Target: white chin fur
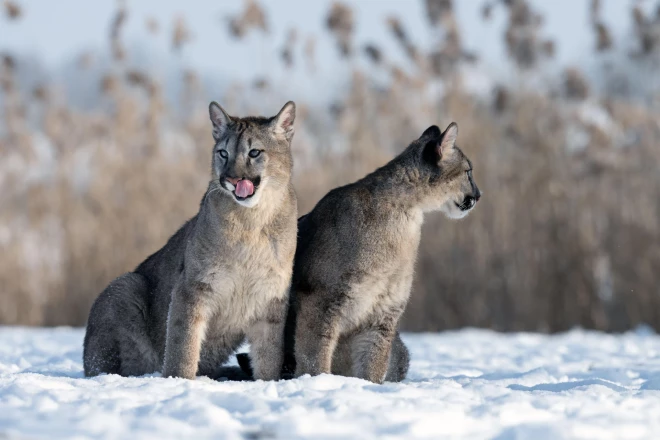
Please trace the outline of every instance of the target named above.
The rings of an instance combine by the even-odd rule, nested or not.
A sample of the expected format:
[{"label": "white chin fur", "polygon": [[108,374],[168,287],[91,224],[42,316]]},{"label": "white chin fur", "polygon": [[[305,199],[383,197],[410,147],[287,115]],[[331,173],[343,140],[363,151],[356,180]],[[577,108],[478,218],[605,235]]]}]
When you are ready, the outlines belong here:
[{"label": "white chin fur", "polygon": [[233,198],[235,202],[242,206],[249,208],[252,208],[256,206],[259,202],[261,195],[261,191],[259,188],[254,194],[253,196],[244,200],[237,200],[234,196],[234,194],[232,194],[232,198]]},{"label": "white chin fur", "polygon": [[467,216],[473,208],[463,211],[456,205],[454,201],[450,200],[445,203],[441,208],[440,211],[444,213],[447,218],[454,219],[461,219]]}]

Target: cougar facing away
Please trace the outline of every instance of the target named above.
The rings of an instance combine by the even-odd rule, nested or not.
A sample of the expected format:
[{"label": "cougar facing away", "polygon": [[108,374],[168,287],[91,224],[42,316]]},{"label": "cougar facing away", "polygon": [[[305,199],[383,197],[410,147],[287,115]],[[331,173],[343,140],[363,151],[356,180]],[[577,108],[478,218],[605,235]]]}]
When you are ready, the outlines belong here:
[{"label": "cougar facing away", "polygon": [[250,358],[257,379],[279,379],[283,356],[283,334],[296,240],[297,203],[291,181],[292,159],[290,144],[294,131],[295,105],[290,101],[272,118],[250,117],[243,118],[231,117],[216,103],[209,105],[214,141],[211,179],[197,215],[190,220],[158,251],[148,258],[133,271],[117,278],[99,295],[91,310],[84,342],[84,369],[87,377],[109,372],[129,376],[162,371],[163,375],[190,378],[200,375],[215,377],[223,375],[223,364],[247,336],[252,348]]},{"label": "cougar facing away", "polygon": [[[286,349],[283,376],[328,373],[359,377],[375,382],[404,380],[408,370],[409,354],[397,331],[398,323],[409,298],[424,212],[440,210],[451,218],[463,218],[475,206],[481,195],[473,179],[471,162],[455,144],[458,131],[457,125],[453,123],[442,133],[436,125],[429,128],[397,157],[387,164],[357,182],[330,191],[311,212],[298,220],[298,238],[286,331]],[[238,355],[239,363],[246,373],[250,373],[250,361],[243,355]]]}]

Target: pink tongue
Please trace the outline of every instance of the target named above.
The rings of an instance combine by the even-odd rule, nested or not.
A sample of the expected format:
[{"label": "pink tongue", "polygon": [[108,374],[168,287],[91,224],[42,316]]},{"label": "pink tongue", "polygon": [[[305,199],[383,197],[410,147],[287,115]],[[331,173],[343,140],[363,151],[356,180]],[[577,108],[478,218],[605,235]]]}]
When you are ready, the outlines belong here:
[{"label": "pink tongue", "polygon": [[235,190],[235,194],[239,197],[244,198],[253,194],[254,190],[254,186],[252,182],[246,179],[243,179],[237,182]]}]

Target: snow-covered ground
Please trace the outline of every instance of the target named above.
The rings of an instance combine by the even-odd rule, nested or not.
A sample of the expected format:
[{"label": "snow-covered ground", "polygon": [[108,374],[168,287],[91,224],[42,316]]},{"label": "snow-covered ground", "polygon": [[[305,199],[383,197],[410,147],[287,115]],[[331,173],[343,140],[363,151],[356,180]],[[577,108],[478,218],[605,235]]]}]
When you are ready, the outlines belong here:
[{"label": "snow-covered ground", "polygon": [[617,438],[660,439],[660,336],[642,330],[616,336],[578,330],[555,336],[532,334],[500,334],[488,331],[468,330],[438,334],[404,335],[412,353],[412,368],[405,383],[377,385],[360,380],[326,375],[279,382],[215,382],[203,377],[193,381],[157,377],[124,378],[113,375],[85,379],[82,372],[81,353],[83,329],[33,329],[0,327],[0,439],[9,438],[144,438],[313,439],[336,438],[491,438],[504,439]]}]

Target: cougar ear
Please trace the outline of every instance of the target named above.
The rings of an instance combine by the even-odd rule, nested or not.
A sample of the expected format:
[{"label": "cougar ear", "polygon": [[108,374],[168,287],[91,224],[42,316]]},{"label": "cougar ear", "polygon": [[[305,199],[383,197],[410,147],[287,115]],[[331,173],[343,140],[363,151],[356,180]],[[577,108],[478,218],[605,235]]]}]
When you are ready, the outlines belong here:
[{"label": "cougar ear", "polygon": [[212,134],[217,143],[226,131],[232,119],[216,101],[210,103],[209,108],[209,112],[211,121],[213,125],[213,130]]},{"label": "cougar ear", "polygon": [[458,127],[456,123],[452,122],[446,129],[442,134],[441,140],[438,144],[437,148],[439,156],[442,157],[451,151],[455,146],[456,139],[458,134]]},{"label": "cougar ear", "polygon": [[294,124],[296,107],[294,101],[288,101],[283,107],[277,115],[273,119],[271,124],[273,131],[276,136],[285,138],[290,143],[294,133]]},{"label": "cougar ear", "polygon": [[438,126],[436,125],[432,125],[424,131],[421,137],[427,137],[438,138],[441,136],[441,132]]}]

